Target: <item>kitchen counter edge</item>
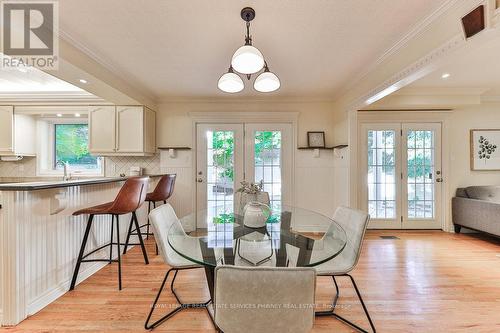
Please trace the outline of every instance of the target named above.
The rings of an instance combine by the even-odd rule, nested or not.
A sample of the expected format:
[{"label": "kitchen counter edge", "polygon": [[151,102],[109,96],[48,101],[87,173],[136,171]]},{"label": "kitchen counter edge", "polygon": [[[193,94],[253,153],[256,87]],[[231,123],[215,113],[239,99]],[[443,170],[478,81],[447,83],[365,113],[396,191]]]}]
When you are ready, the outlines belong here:
[{"label": "kitchen counter edge", "polygon": [[[124,181],[128,179],[134,177],[129,176],[127,177],[107,177],[87,179],[74,180],[66,181],[59,181],[35,182],[0,184],[0,191],[29,191],[69,187],[91,185],[103,184]],[[157,174],[153,175],[143,175],[146,177],[154,178],[163,176],[165,174]]]}]

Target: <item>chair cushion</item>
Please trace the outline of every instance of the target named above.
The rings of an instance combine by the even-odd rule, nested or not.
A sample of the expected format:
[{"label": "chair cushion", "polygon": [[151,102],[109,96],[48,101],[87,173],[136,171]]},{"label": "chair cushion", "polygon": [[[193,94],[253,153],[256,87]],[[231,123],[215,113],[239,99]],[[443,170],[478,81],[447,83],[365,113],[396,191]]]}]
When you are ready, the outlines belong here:
[{"label": "chair cushion", "polygon": [[271,333],[278,332],[301,333],[309,332],[312,328],[314,319],[315,289],[316,278],[314,270],[310,268],[262,267],[249,267],[217,266],[215,273],[215,287],[214,294],[215,320],[218,326],[226,333],[237,332],[248,332]]},{"label": "chair cushion", "polygon": [[469,198],[473,199],[493,202],[500,203],[500,186],[471,186],[466,188],[466,192]]},{"label": "chair cushion", "polygon": [[74,212],[73,215],[75,216],[87,214],[97,215],[102,214],[107,214],[109,213],[109,209],[113,204],[113,202],[109,202],[107,203],[91,207],[84,208]]}]

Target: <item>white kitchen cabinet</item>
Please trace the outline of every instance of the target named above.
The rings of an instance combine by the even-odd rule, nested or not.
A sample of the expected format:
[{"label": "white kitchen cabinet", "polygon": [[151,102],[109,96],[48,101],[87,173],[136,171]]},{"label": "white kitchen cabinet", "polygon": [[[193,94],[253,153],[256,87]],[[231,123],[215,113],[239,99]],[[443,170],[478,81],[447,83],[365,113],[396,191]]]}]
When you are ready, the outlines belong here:
[{"label": "white kitchen cabinet", "polygon": [[36,130],[36,121],[31,115],[15,114],[13,106],[0,106],[0,156],[35,156],[36,154],[35,136]]},{"label": "white kitchen cabinet", "polygon": [[114,153],[116,150],[116,133],[115,106],[91,106],[89,112],[89,151],[92,153]]},{"label": "white kitchen cabinet", "polygon": [[155,153],[156,149],[155,139],[156,135],[155,130],[155,112],[143,106],[94,106],[89,111],[89,149],[92,154],[107,156],[140,156],[151,155]]}]

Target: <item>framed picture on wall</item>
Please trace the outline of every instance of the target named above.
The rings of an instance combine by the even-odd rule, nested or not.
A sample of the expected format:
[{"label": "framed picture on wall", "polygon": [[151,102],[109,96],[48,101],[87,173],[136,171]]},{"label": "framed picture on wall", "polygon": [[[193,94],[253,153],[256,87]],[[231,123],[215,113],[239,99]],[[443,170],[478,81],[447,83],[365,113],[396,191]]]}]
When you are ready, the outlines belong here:
[{"label": "framed picture on wall", "polygon": [[313,148],[324,148],[325,146],[325,132],[313,131],[311,132],[307,132],[308,146],[308,147]]},{"label": "framed picture on wall", "polygon": [[500,170],[500,129],[470,129],[470,155],[471,170],[476,171],[495,171]]}]

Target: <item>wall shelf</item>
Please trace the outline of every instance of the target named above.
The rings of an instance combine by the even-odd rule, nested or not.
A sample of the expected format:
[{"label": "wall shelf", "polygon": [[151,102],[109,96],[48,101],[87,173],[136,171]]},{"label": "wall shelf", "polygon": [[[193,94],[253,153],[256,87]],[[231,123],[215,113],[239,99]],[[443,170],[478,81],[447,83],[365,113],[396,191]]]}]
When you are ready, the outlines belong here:
[{"label": "wall shelf", "polygon": [[338,145],[330,147],[299,147],[296,149],[303,150],[315,150],[313,149],[327,150],[342,149],[348,147],[348,145],[346,144],[341,144],[343,145]]}]

